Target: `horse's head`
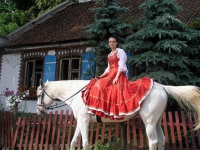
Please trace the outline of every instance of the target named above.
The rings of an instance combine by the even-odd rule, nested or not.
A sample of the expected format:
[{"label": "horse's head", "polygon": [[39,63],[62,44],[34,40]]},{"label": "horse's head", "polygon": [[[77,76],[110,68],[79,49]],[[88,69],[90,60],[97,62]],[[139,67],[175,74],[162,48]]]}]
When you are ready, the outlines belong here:
[{"label": "horse's head", "polygon": [[47,114],[47,111],[49,107],[53,102],[54,100],[50,95],[50,91],[46,90],[48,89],[46,83],[44,86],[44,84],[41,80],[40,78],[40,84],[38,88],[37,89],[37,113],[40,117],[42,115]]}]

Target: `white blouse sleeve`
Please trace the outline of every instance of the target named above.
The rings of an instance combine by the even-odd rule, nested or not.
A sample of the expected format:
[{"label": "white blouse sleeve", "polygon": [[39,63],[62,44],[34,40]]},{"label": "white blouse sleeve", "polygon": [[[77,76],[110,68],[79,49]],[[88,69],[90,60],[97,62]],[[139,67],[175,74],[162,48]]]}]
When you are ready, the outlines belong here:
[{"label": "white blouse sleeve", "polygon": [[128,71],[127,68],[126,64],[127,56],[124,50],[119,48],[117,48],[117,55],[119,59],[118,66],[119,64],[118,70],[122,72],[127,72]]},{"label": "white blouse sleeve", "polygon": [[108,66],[105,70],[104,73],[108,73],[110,70],[110,66],[108,62]]}]

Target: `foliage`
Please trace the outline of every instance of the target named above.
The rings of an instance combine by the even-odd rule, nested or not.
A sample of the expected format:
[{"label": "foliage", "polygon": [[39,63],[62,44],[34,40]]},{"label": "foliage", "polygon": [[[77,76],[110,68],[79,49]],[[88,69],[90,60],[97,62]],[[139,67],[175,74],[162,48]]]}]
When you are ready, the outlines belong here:
[{"label": "foliage", "polygon": [[26,91],[22,91],[18,90],[15,92],[8,89],[10,88],[6,88],[6,90],[4,92],[4,96],[7,97],[7,105],[8,107],[12,107],[16,104],[14,103],[18,103],[22,102],[22,100],[27,98],[27,95],[29,95],[29,91],[28,90]]},{"label": "foliage", "polygon": [[[31,113],[27,113],[27,106],[26,101],[22,101],[24,102],[19,104],[21,105],[18,105],[18,113],[19,117],[25,116],[26,113],[26,116]],[[7,98],[2,94],[0,94],[0,110],[2,110],[12,112],[12,107],[7,107],[5,102],[6,102],[5,98]]]},{"label": "foliage", "polygon": [[22,1],[10,0],[4,1],[6,0],[0,0],[0,34],[2,35],[6,35],[20,27],[31,20],[35,17],[29,9],[30,9],[33,4],[33,1],[29,0],[25,3],[23,2],[27,0]]},{"label": "foliage", "polygon": [[173,0],[150,0],[144,2],[140,7],[143,11],[144,16],[135,22],[133,30],[137,32],[127,37],[125,44],[126,49],[130,49],[134,55],[132,55],[128,61],[130,62],[132,67],[136,70],[133,76],[130,78],[134,80],[143,76],[148,76],[163,84],[184,85],[191,84],[200,85],[200,72],[198,71],[200,66],[199,55],[200,57],[200,32],[196,30],[190,28],[184,24],[178,19],[175,17],[180,10],[181,10],[177,3]]},{"label": "foliage", "polygon": [[94,150],[120,150],[121,148],[121,146],[120,139],[116,139],[114,142],[110,141],[106,144],[102,144],[100,140],[95,143],[95,147]]},{"label": "foliage", "polygon": [[9,0],[14,4],[15,8],[17,8],[19,10],[25,10],[25,11],[29,9],[35,4],[35,0]]},{"label": "foliage", "polygon": [[79,3],[79,0],[72,0],[76,3]]},{"label": "foliage", "polygon": [[193,30],[194,29],[200,30],[200,18],[196,18],[192,23],[190,26]]},{"label": "foliage", "polygon": [[26,96],[29,97],[36,97],[37,96],[36,91],[34,88],[35,87],[28,87],[24,85],[25,86],[22,86],[18,87],[18,90],[22,92],[23,91],[29,91],[29,95]]},{"label": "foliage", "polygon": [[126,23],[124,23],[119,19],[121,15],[123,15],[128,9],[124,7],[120,7],[118,2],[115,0],[103,1],[105,0],[98,0],[97,2],[99,5],[99,7],[91,9],[94,13],[95,11],[94,19],[94,23],[87,26],[86,25],[86,30],[90,35],[89,39],[91,39],[91,41],[97,45],[96,50],[96,56],[94,60],[96,63],[96,74],[98,75],[102,74],[105,69],[107,66],[107,56],[110,51],[108,44],[108,40],[109,36],[114,35],[118,37],[119,42],[123,43],[125,40],[124,36],[127,31],[130,27],[130,25]]},{"label": "foliage", "polygon": [[41,11],[37,14],[40,15],[52,9],[52,8],[65,1],[66,0],[35,0],[35,1],[37,8]]},{"label": "foliage", "polygon": [[51,9],[64,1],[65,0],[55,0],[57,1],[49,0],[51,1],[44,0],[46,1],[40,0],[0,0],[0,35],[6,35],[12,32],[18,28],[29,22],[34,19],[38,16]]}]

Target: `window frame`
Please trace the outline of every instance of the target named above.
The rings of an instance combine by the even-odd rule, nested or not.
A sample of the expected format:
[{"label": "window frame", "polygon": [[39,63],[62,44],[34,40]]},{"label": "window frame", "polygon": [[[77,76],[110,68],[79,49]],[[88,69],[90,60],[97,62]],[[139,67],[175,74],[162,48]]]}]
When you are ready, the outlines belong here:
[{"label": "window frame", "polygon": [[[67,58],[61,58],[60,61],[60,65],[59,69],[60,67],[59,72],[59,80],[64,80],[62,76],[62,73],[63,69],[62,71],[63,60],[68,60],[69,61],[68,66],[68,79],[64,79],[67,80],[80,80],[81,76],[81,57],[75,56],[77,57]],[[72,61],[76,59],[80,60],[79,61],[78,69],[72,69]],[[77,73],[78,71],[78,78],[76,79],[71,79],[72,77],[72,73]]]},{"label": "window frame", "polygon": [[[40,58],[35,58],[37,59],[30,59],[25,61],[25,66],[24,79],[23,83],[25,84],[22,84],[27,86],[27,88],[32,88],[36,90],[37,86],[36,79],[37,76],[35,75],[40,74],[41,78],[42,78],[43,73],[44,69],[43,70],[44,59]],[[30,80],[32,80],[34,81],[31,81],[31,85],[32,86],[28,87],[28,83],[27,79],[28,81],[27,77],[28,69],[27,70],[28,64],[29,62],[33,62],[32,75],[32,77],[30,78],[34,78]],[[42,61],[41,71],[37,71],[36,68],[36,61]]]}]

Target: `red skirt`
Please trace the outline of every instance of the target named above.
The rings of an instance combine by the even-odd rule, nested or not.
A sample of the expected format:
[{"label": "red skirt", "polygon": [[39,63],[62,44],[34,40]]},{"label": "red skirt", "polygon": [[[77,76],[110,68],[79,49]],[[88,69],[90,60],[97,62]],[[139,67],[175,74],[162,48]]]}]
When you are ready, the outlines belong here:
[{"label": "red skirt", "polygon": [[129,81],[124,73],[122,73],[118,79],[118,83],[113,85],[112,82],[113,80],[108,76],[104,78],[95,80],[96,79],[92,79],[83,92],[82,90],[82,98],[84,102],[91,112],[101,117],[108,118],[108,117],[113,120],[118,120],[123,119],[125,115],[130,115],[134,113],[140,109],[140,106],[142,102],[146,97],[150,91],[152,87],[153,83],[153,80],[147,77],[144,77],[135,81]]}]

